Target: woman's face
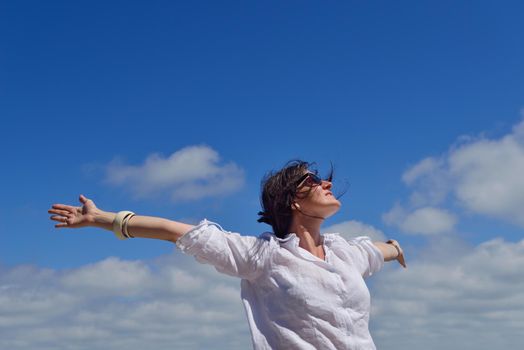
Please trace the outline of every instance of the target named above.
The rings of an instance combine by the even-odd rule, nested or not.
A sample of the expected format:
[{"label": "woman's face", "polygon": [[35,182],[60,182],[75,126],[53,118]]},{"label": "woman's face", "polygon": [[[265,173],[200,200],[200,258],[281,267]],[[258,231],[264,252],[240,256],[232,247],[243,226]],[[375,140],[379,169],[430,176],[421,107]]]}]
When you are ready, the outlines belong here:
[{"label": "woman's face", "polygon": [[332,185],[330,181],[320,179],[316,174],[310,172],[304,173],[304,179],[299,184],[297,194],[295,201],[299,206],[300,211],[307,214],[326,218],[336,213],[341,205],[340,201],[335,197],[331,191]]}]

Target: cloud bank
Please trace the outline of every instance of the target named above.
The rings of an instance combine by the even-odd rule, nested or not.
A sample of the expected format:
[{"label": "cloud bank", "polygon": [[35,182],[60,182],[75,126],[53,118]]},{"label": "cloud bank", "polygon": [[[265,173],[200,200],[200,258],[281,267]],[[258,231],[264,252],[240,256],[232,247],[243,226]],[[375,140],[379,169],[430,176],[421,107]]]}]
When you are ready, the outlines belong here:
[{"label": "cloud bank", "polygon": [[483,243],[476,247],[460,247],[461,243],[453,240],[443,240],[430,246],[427,250],[420,252],[420,256],[412,262],[406,270],[392,268],[376,275],[375,286],[372,292],[373,300],[372,330],[377,341],[377,347],[387,349],[435,349],[480,350],[498,348],[517,348],[521,346],[521,335],[524,323],[524,240],[516,243],[508,242],[501,239],[495,239]]},{"label": "cloud bank", "polygon": [[150,263],[139,261],[126,261],[113,257],[74,269],[61,271],[30,266],[0,267],[0,349],[160,349],[195,349],[216,348],[217,343],[224,349],[244,349],[252,347],[239,293],[239,281],[217,273],[213,268],[196,263],[193,259],[179,253]]},{"label": "cloud bank", "polygon": [[[55,270],[30,266],[0,267],[0,349],[75,349],[80,350],[115,349],[247,349],[251,348],[251,340],[240,297],[238,280],[218,273],[211,267],[200,264],[177,251],[173,256],[166,256],[152,262],[122,260],[114,257],[70,270]],[[524,324],[524,241],[513,243],[496,238],[472,248],[458,241],[442,239],[410,259],[408,270],[401,269],[394,263],[387,264],[386,269],[372,277],[372,307],[371,330],[378,348],[413,350],[426,349],[486,350],[501,347],[513,349],[521,345],[520,335]]]},{"label": "cloud bank", "polygon": [[106,175],[105,182],[111,185],[123,187],[137,198],[143,198],[154,195],[167,193],[173,201],[182,201],[195,200],[207,197],[226,195],[236,191],[244,185],[244,171],[239,166],[232,162],[221,164],[219,153],[207,146],[189,146],[173,153],[167,159],[158,154],[152,154],[148,156],[142,165],[128,165],[119,159],[113,160],[106,168]]}]

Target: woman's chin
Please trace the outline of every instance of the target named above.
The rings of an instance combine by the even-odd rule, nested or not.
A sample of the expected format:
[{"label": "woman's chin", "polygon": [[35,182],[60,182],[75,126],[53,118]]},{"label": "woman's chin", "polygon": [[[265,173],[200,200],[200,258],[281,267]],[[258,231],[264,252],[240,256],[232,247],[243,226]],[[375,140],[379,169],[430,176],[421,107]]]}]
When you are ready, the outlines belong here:
[{"label": "woman's chin", "polygon": [[323,216],[325,218],[331,217],[332,216],[338,212],[340,208],[340,203],[339,201],[339,205],[335,207],[331,210],[330,211],[326,211]]}]

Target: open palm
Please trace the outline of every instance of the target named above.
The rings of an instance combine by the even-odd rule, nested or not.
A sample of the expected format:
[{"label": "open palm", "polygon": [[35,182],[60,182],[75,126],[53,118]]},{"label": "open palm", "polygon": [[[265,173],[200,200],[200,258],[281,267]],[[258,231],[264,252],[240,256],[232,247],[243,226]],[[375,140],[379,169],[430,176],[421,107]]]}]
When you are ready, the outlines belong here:
[{"label": "open palm", "polygon": [[98,209],[93,201],[80,194],[79,199],[83,206],[73,206],[62,204],[53,204],[52,209],[48,209],[48,213],[56,215],[51,216],[50,219],[59,222],[55,226],[55,228],[61,228],[65,227],[72,228],[78,228],[87,226],[93,221],[94,215]]}]

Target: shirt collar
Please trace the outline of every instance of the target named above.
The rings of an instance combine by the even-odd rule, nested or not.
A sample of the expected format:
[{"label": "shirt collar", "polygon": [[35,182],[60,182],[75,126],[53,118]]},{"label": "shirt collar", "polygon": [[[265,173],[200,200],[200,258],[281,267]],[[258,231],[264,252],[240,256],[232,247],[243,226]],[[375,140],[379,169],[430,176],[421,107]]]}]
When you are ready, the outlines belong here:
[{"label": "shirt collar", "polygon": [[[282,238],[277,237],[274,233],[268,232],[264,232],[261,236],[261,238],[268,239],[272,238],[282,245],[298,247],[300,239],[295,233],[289,233],[286,237]],[[331,246],[332,243],[338,235],[337,233],[326,233],[321,235],[322,241],[325,246]]]},{"label": "shirt collar", "polygon": [[[325,261],[320,259],[316,257],[306,250],[299,247],[299,243],[300,239],[295,233],[289,233],[285,238],[280,238],[273,234],[274,233],[266,232],[260,236],[269,240],[272,238],[282,247],[290,251],[295,255],[307,260],[323,266],[329,268],[329,265]],[[329,233],[325,234],[321,234],[321,238],[322,238],[325,249],[326,259],[329,254],[331,245],[337,235],[333,233]]]}]

